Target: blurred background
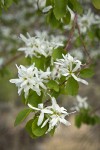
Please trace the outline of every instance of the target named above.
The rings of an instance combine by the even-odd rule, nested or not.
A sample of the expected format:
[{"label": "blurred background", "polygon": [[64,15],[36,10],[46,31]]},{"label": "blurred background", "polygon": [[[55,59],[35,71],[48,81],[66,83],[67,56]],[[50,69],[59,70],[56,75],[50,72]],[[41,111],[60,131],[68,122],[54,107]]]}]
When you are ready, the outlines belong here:
[{"label": "blurred background", "polygon": [[[79,130],[75,125],[74,118],[75,115],[72,115],[69,119],[72,125],[70,127],[60,126],[53,137],[47,136],[38,139],[32,140],[29,136],[24,129],[25,122],[18,127],[14,127],[14,121],[16,116],[20,110],[24,108],[20,98],[17,93],[17,88],[9,82],[9,79],[17,77],[17,70],[14,64],[23,64],[23,65],[27,64],[23,54],[16,50],[22,45],[22,43],[19,37],[20,33],[26,34],[28,31],[32,37],[38,31],[46,31],[50,34],[63,36],[68,38],[69,31],[65,31],[70,28],[69,25],[64,27],[60,30],[52,29],[50,27],[45,21],[46,18],[45,15],[40,15],[39,11],[37,11],[37,5],[35,0],[21,0],[18,5],[13,4],[13,6],[8,9],[8,11],[2,13],[0,17],[0,150],[54,150],[55,148],[58,150],[71,150],[75,149],[80,150],[89,150],[87,149],[96,150],[100,150],[100,124],[92,126],[88,126],[83,124]],[[99,24],[91,23],[89,28],[87,28],[86,33],[83,33],[82,35],[93,61],[95,68],[95,74],[92,78],[88,80],[89,84],[88,86],[80,85],[80,89],[79,94],[84,97],[87,96],[89,105],[91,106],[96,114],[100,115],[100,55],[100,12],[94,9],[89,0],[84,0],[84,2],[81,0],[82,4],[84,8],[85,14],[87,14],[88,10],[91,9],[90,16],[93,12],[93,17],[94,21],[98,20],[99,20]],[[82,51],[82,46],[76,31],[74,40],[75,46],[72,46],[70,51],[73,55],[77,56],[81,59],[83,59],[84,55]],[[73,106],[75,100],[75,96],[74,98],[70,96],[69,97],[61,96],[59,99],[59,103],[68,109]],[[86,20],[90,18],[89,16]]]}]

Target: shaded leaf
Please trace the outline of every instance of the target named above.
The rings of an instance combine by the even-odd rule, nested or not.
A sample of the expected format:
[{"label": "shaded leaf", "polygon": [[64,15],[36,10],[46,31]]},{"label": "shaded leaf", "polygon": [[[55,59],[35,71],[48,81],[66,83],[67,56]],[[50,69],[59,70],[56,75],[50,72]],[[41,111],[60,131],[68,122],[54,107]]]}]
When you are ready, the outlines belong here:
[{"label": "shaded leaf", "polygon": [[44,135],[48,128],[48,125],[46,125],[42,128],[40,128],[42,127],[37,125],[38,119],[37,117],[33,122],[32,125],[32,132],[35,136],[39,137]]},{"label": "shaded leaf", "polygon": [[14,124],[15,126],[19,125],[22,121],[24,121],[31,111],[31,109],[27,108],[25,109],[20,112],[19,113],[17,116]]}]

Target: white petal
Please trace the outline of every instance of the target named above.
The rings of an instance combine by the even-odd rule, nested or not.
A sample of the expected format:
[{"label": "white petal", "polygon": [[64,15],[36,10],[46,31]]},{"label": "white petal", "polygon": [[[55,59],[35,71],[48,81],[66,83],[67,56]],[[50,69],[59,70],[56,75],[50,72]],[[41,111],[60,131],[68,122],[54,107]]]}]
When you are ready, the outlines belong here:
[{"label": "white petal", "polygon": [[52,98],[52,106],[54,110],[59,110],[59,105],[57,103],[55,98],[53,96]]},{"label": "white petal", "polygon": [[56,118],[57,117],[53,118],[50,122],[52,126],[53,127],[58,124],[58,117]]},{"label": "white petal", "polygon": [[67,126],[71,125],[72,124],[68,121],[62,118],[61,117],[60,122],[66,125]]},{"label": "white petal", "polygon": [[75,67],[72,71],[73,72],[75,72],[80,68],[81,62],[79,63],[77,63]]},{"label": "white petal", "polygon": [[53,114],[53,112],[52,111],[47,109],[43,109],[42,112],[45,113],[49,114]]},{"label": "white petal", "polygon": [[8,81],[12,82],[10,83],[15,83],[15,84],[20,82],[20,79],[12,79]]},{"label": "white petal", "polygon": [[21,39],[26,43],[27,41],[27,39],[24,35],[20,34]]},{"label": "white petal", "polygon": [[37,125],[40,126],[42,124],[44,117],[44,113],[41,112],[40,116],[39,117]]},{"label": "white petal", "polygon": [[76,75],[72,73],[73,78],[77,81],[82,83],[88,85],[88,82],[82,79],[77,77]]},{"label": "white petal", "polygon": [[44,123],[42,124],[41,128],[42,128],[48,123],[49,119],[50,118],[46,119]]},{"label": "white petal", "polygon": [[52,10],[52,6],[51,5],[46,7],[41,11],[44,13],[48,12],[51,8]]},{"label": "white petal", "polygon": [[39,109],[43,109],[43,103],[39,104],[38,103],[38,107]]},{"label": "white petal", "polygon": [[36,110],[38,110],[39,112],[40,109],[32,106],[32,105],[28,103],[28,105],[31,109]]}]

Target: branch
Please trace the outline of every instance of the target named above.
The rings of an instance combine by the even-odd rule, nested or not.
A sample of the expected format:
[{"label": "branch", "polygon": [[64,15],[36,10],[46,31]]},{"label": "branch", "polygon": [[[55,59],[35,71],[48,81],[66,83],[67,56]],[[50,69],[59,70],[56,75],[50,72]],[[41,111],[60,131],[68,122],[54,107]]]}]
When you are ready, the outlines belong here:
[{"label": "branch", "polygon": [[85,44],[81,35],[80,28],[77,20],[76,24],[76,28],[77,27],[80,39],[82,43],[84,52],[87,56],[88,57],[87,62],[89,64],[91,64],[91,58],[89,54]]},{"label": "branch", "polygon": [[74,33],[77,21],[77,14],[75,12],[75,14],[72,26],[71,31],[69,35],[68,41],[66,45],[65,50],[69,50],[71,45],[71,43]]}]

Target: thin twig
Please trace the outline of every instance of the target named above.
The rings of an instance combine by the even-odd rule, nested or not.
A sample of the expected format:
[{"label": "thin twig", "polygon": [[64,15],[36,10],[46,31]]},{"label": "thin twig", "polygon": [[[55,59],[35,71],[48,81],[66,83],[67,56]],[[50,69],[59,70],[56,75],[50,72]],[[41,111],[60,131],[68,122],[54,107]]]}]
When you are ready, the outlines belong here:
[{"label": "thin twig", "polygon": [[69,35],[68,41],[66,45],[65,50],[69,51],[68,50],[70,49],[71,43],[74,33],[76,25],[77,19],[77,14],[75,12],[75,14],[72,26],[71,31]]},{"label": "thin twig", "polygon": [[91,58],[89,54],[85,44],[81,35],[80,28],[78,24],[78,21],[76,21],[76,25],[79,35],[81,41],[84,49],[83,49],[85,54],[86,54],[88,58],[87,63],[90,64],[91,64]]}]

